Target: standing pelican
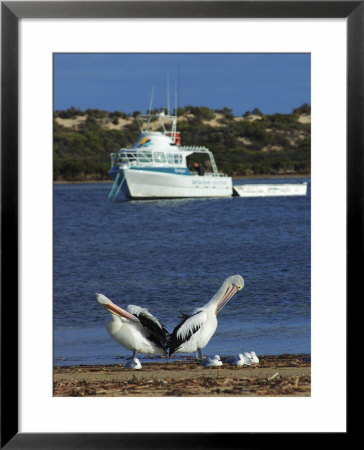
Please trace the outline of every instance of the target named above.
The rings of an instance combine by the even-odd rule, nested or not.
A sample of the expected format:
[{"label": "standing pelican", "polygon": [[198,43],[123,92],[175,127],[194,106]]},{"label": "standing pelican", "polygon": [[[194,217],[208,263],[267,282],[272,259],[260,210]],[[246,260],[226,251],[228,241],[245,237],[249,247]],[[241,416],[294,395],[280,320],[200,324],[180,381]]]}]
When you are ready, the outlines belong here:
[{"label": "standing pelican", "polygon": [[111,318],[107,325],[107,330],[112,338],[126,348],[133,351],[133,358],[136,358],[136,353],[151,354],[165,354],[169,346],[168,333],[161,323],[147,310],[135,305],[129,305],[126,311],[115,304],[103,294],[95,294],[97,302],[105,307],[111,314]]},{"label": "standing pelican", "polygon": [[244,281],[241,275],[233,275],[226,279],[219,290],[205,306],[196,309],[191,316],[183,315],[183,320],[174,329],[170,337],[170,343],[169,356],[176,352],[181,352],[185,353],[198,352],[200,359],[202,359],[202,349],[206,346],[216,330],[217,326],[217,315],[225,305],[232,297],[235,293],[243,288]]}]

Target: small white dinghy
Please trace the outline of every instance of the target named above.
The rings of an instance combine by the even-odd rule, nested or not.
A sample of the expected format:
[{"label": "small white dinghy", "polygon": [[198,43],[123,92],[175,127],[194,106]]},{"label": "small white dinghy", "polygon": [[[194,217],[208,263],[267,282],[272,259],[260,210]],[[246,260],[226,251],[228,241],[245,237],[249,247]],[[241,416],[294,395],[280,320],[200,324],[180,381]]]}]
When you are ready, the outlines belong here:
[{"label": "small white dinghy", "polygon": [[274,183],[266,184],[242,184],[233,186],[233,195],[241,197],[265,197],[288,196],[307,196],[307,182],[299,182],[297,183],[280,183],[272,184]]},{"label": "small white dinghy", "polygon": [[138,370],[142,368],[142,366],[138,358],[132,358],[126,363],[124,367],[127,369],[132,370],[130,369],[137,370]]}]

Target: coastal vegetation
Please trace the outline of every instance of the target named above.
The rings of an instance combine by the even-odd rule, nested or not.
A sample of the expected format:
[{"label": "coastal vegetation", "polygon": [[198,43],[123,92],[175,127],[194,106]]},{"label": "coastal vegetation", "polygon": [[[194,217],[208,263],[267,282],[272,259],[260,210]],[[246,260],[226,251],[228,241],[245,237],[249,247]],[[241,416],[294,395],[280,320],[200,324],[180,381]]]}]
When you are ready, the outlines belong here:
[{"label": "coastal vegetation", "polygon": [[[203,106],[186,106],[177,110],[178,118],[178,129],[181,133],[182,145],[191,145],[206,146],[213,152],[219,170],[233,176],[276,175],[310,175],[311,135],[311,105],[304,104],[288,114],[279,113],[267,115],[262,113],[258,108],[244,113],[241,117],[235,116],[230,108],[212,110]],[[129,114],[119,111],[110,112],[97,109],[82,110],[72,107],[66,110],[54,111],[54,131],[53,164],[55,181],[79,181],[108,179],[107,173],[110,167],[110,153],[116,151],[120,148],[132,146],[138,137],[139,129],[136,117],[140,111]]]}]

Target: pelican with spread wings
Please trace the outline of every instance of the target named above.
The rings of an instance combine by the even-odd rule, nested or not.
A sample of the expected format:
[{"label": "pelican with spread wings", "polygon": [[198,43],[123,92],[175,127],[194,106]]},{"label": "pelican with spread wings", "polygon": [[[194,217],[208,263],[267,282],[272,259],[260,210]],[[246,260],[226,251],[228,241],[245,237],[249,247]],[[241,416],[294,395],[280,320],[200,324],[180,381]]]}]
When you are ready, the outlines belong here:
[{"label": "pelican with spread wings", "polygon": [[111,317],[107,324],[107,330],[111,337],[116,340],[119,344],[133,352],[133,358],[136,358],[137,353],[153,355],[158,354],[166,354],[169,344],[169,334],[162,324],[147,309],[134,305],[129,305],[126,311],[114,303],[104,295],[96,293],[96,301],[111,313]]}]

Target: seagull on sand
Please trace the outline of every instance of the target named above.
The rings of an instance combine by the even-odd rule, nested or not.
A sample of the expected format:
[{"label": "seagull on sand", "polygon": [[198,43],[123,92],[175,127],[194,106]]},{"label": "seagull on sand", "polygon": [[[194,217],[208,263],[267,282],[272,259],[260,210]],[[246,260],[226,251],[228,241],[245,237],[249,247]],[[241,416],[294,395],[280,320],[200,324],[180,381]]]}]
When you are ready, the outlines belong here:
[{"label": "seagull on sand", "polygon": [[250,358],[241,353],[239,353],[239,355],[235,357],[227,359],[226,362],[229,364],[239,366],[247,365],[251,365],[252,362]]},{"label": "seagull on sand", "polygon": [[204,367],[217,367],[222,366],[222,362],[219,355],[215,355],[213,358],[209,357],[206,358],[201,361],[200,364]]},{"label": "seagull on sand", "polygon": [[249,353],[253,364],[257,364],[259,363],[259,359],[254,351],[250,351]]},{"label": "seagull on sand", "polygon": [[124,367],[127,369],[131,369],[138,370],[142,368],[142,366],[138,358],[133,358],[128,361],[127,362]]}]

